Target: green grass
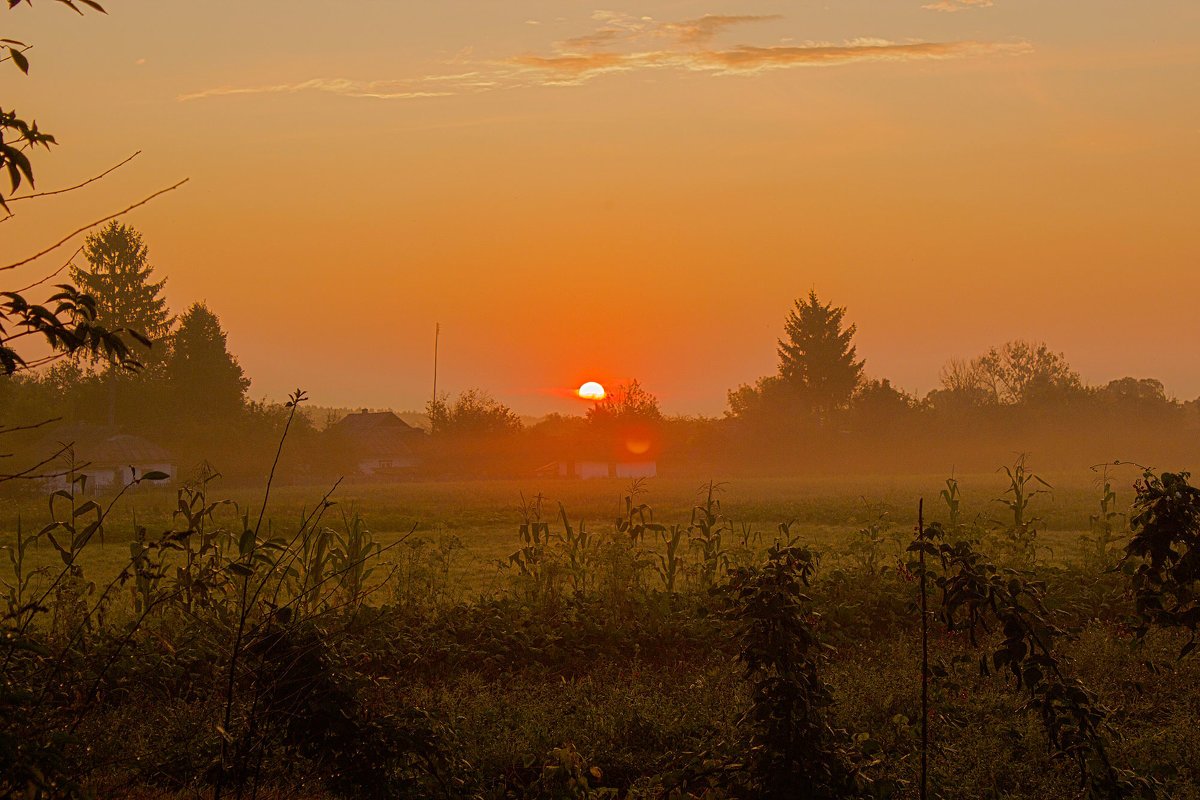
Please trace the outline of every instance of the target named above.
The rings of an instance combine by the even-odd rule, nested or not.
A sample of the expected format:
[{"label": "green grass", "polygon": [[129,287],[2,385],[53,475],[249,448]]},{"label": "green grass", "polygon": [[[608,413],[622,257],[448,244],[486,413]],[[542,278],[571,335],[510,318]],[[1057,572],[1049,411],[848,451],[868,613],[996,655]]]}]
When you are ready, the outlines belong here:
[{"label": "green grass", "polygon": [[[543,495],[543,514],[558,528],[557,503],[563,503],[573,523],[581,521],[595,532],[611,531],[629,492],[630,482],[621,479],[429,482],[386,484],[342,484],[330,498],[337,503],[325,516],[326,525],[340,527],[343,513],[360,512],[377,540],[385,546],[410,533],[432,542],[445,535],[457,536],[464,548],[455,554],[451,570],[454,585],[467,594],[490,591],[502,582],[497,565],[514,551],[522,504]],[[912,475],[863,477],[750,478],[720,483],[717,494],[724,514],[738,526],[748,524],[769,542],[781,522],[795,521],[792,530],[824,552],[843,550],[851,534],[883,513],[897,535],[906,535],[916,523],[917,499],[925,498],[928,519],[945,518],[945,508],[940,498],[946,476]],[[81,563],[92,580],[109,581],[129,560],[128,546],[137,526],[145,526],[151,535],[170,528],[177,500],[174,488],[148,488],[129,492],[114,505],[106,523],[104,542],[86,548]],[[1042,521],[1043,557],[1052,562],[1066,563],[1079,557],[1081,537],[1100,498],[1095,473],[1045,475],[1055,490],[1035,498],[1033,508]],[[656,521],[686,524],[704,489],[694,480],[658,478],[647,481],[638,500],[651,505]],[[290,536],[302,515],[319,503],[331,487],[285,486],[274,488],[263,526],[279,535]],[[1007,487],[1002,472],[958,476],[963,498],[964,518],[1002,518],[1006,509],[994,501]],[[38,529],[51,520],[45,497],[0,498],[0,545],[12,544],[18,521],[26,532]],[[219,512],[219,522],[233,529],[240,528],[239,514],[248,514],[253,526],[261,500],[261,491],[241,489],[224,492],[218,481],[211,486],[211,498],[235,501]],[[30,553],[34,566],[60,564],[55,550],[46,545]],[[1136,472],[1126,468],[1117,484],[1119,500],[1129,501]],[[94,499],[106,506],[113,498],[102,494]]]},{"label": "green grass", "polygon": [[[747,686],[729,643],[687,638],[689,630],[710,635],[709,617],[688,604],[707,596],[689,581],[682,615],[667,615],[653,570],[643,568],[641,586],[597,605],[519,600],[384,609],[371,623],[330,638],[342,664],[355,664],[371,677],[363,699],[371,709],[426,711],[443,724],[444,747],[463,763],[457,768],[489,796],[530,796],[546,762],[568,746],[609,785],[626,787],[628,797],[655,797],[653,784],[709,748],[736,747],[738,720],[748,705]],[[821,607],[820,634],[837,647],[822,668],[834,691],[836,721],[851,733],[870,734],[884,749],[883,773],[914,784],[920,647],[912,607],[916,588],[894,572],[866,579],[848,550],[857,530],[884,517],[886,530],[878,564],[893,565],[916,520],[916,501],[925,498],[928,520],[944,519],[943,476],[739,480],[720,487],[723,514],[762,533],[758,546],[768,545],[781,521],[824,554],[812,591]],[[464,547],[453,552],[448,589],[437,602],[464,600],[514,587],[509,599],[525,597],[497,565],[517,548],[522,501],[544,494],[544,515],[558,531],[557,502],[597,533],[612,533],[630,484],[613,481],[457,482],[340,486],[324,521],[339,528],[342,511],[361,514],[384,546],[409,532],[428,541],[455,535]],[[1051,570],[1051,605],[1069,602],[1079,613],[1081,635],[1062,645],[1071,670],[1094,689],[1122,735],[1112,745],[1119,762],[1143,772],[1161,768],[1174,797],[1199,799],[1194,721],[1200,713],[1200,659],[1176,662],[1182,637],[1158,631],[1139,644],[1115,616],[1084,608],[1092,595],[1077,593],[1097,574],[1093,563],[1072,571]],[[931,778],[938,797],[1076,797],[1070,766],[1053,759],[1037,718],[1020,710],[1025,699],[1006,675],[979,675],[977,657],[995,643],[993,632],[977,651],[959,634],[940,631],[931,644],[934,661],[949,664],[950,676],[934,683]],[[115,753],[135,741],[146,752],[175,734],[181,754],[195,751],[196,720],[212,718],[213,693],[203,690],[190,700],[174,699],[158,708],[126,700],[106,708],[89,731]],[[1034,499],[1032,512],[1044,520],[1039,539],[1042,565],[1071,566],[1085,558],[1081,540],[1101,497],[1095,474],[1043,475],[1055,489]],[[114,505],[103,543],[88,545],[82,560],[87,579],[102,585],[127,563],[135,522],[154,535],[171,524],[174,490],[133,491]],[[637,499],[652,505],[656,521],[686,524],[702,494],[695,480],[655,479]],[[328,487],[277,487],[265,518],[275,534],[290,537],[302,514],[320,501]],[[966,519],[1003,517],[1004,474],[959,475]],[[130,655],[130,665],[156,675],[166,640],[190,647],[179,617],[167,615]],[[0,506],[0,542],[11,543],[18,516],[25,531],[42,527],[50,516],[44,500],[4,500]],[[257,492],[234,491],[218,522],[237,529],[243,512],[255,524]],[[1131,470],[1114,481],[1120,506],[1133,499]],[[45,545],[32,555],[39,564],[58,564],[57,552]],[[287,783],[289,766],[281,760],[263,780]],[[129,613],[123,601],[115,604],[109,623]],[[633,595],[650,599],[643,605],[624,605]],[[404,544],[385,558],[404,557]],[[585,643],[574,651],[560,641]],[[225,497],[216,485],[209,499]]]}]

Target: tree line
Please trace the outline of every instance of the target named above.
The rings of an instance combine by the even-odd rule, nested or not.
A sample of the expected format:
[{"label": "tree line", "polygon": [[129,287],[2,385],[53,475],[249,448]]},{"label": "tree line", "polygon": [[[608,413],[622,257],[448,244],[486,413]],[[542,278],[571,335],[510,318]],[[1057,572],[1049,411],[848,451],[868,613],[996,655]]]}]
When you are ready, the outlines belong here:
[{"label": "tree line", "polygon": [[728,392],[726,419],[745,448],[779,462],[837,466],[856,462],[885,466],[900,459],[912,466],[986,466],[987,457],[998,463],[1013,450],[1035,450],[1066,463],[1107,461],[1116,458],[1192,458],[1186,434],[1200,432],[1200,399],[1184,403],[1170,397],[1158,379],[1126,377],[1088,386],[1064,356],[1043,342],[1016,339],[990,348],[972,359],[951,359],[941,368],[939,386],[921,397],[893,385],[889,379],[869,376],[853,342],[857,327],[846,320],[847,309],[820,300],[815,291],[795,302],[778,343],[778,372]]},{"label": "tree line", "polygon": [[[847,309],[821,300],[814,291],[796,301],[783,323],[776,373],[729,391],[727,409],[720,419],[664,415],[657,398],[636,380],[613,389],[581,416],[552,414],[532,424],[479,388],[437,397],[425,407],[429,436],[419,448],[417,476],[526,475],[559,460],[651,459],[699,470],[742,470],[890,468],[893,455],[910,469],[927,461],[930,468],[989,466],[1019,449],[1063,454],[1071,459],[1150,458],[1173,453],[1181,431],[1200,429],[1200,401],[1185,403],[1169,398],[1160,380],[1128,377],[1089,387],[1061,354],[1042,343],[1014,339],[969,359],[952,359],[942,368],[939,387],[920,398],[868,373],[854,342],[858,327],[847,320]],[[249,399],[250,381],[230,348],[219,318],[205,302],[194,302],[178,317],[169,313],[165,279],[158,278],[142,233],[115,220],[88,236],[82,249],[83,264],[70,266],[70,279],[90,304],[90,320],[118,340],[118,349],[75,348],[40,369],[20,370],[0,384],[0,408],[8,420],[58,420],[64,437],[86,427],[139,434],[172,451],[185,469],[210,463],[228,475],[251,477],[260,470],[287,413],[282,405]],[[354,470],[354,458],[343,443],[320,440],[319,421],[300,415],[294,437],[300,454],[291,476],[298,479]],[[47,430],[25,433],[25,444],[35,445]]]},{"label": "tree line", "polygon": [[216,313],[205,302],[193,302],[178,316],[170,314],[165,294],[166,280],[157,278],[143,234],[130,226],[114,220],[87,237],[81,251],[83,264],[69,266],[70,279],[79,292],[90,299],[93,322],[119,339],[121,358],[101,350],[82,348],[47,354],[61,356],[39,370],[19,370],[0,383],[0,406],[5,420],[17,420],[38,426],[6,441],[17,450],[44,450],[48,443],[121,432],[142,436],[171,451],[183,466],[199,466],[208,460],[236,473],[253,474],[263,458],[245,458],[258,444],[265,455],[284,421],[285,410],[278,404],[248,399],[249,379],[228,346],[227,336]]}]

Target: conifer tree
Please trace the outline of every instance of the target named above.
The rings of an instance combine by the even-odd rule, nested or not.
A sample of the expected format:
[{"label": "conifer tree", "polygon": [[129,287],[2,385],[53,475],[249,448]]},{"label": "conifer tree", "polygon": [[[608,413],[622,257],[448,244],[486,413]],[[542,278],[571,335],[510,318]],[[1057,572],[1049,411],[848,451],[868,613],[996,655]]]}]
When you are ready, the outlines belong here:
[{"label": "conifer tree", "polygon": [[790,393],[807,402],[818,419],[824,419],[831,413],[846,406],[861,381],[864,362],[856,358],[856,349],[852,342],[856,325],[843,326],[846,308],[821,303],[812,290],[806,300],[797,300],[785,323],[784,338],[778,341],[779,373],[783,385]]},{"label": "conifer tree", "polygon": [[[172,320],[162,293],[167,280],[155,281],[153,267],[149,264],[148,250],[140,233],[130,226],[114,221],[87,238],[82,252],[89,265],[86,269],[72,266],[71,277],[80,290],[95,298],[97,323],[111,330],[128,329],[139,332],[152,342],[162,342],[169,334]],[[155,355],[162,357],[165,348],[156,348]],[[131,347],[141,347],[130,337],[128,341]]]},{"label": "conifer tree", "polygon": [[228,351],[226,334],[215,314],[204,303],[194,303],[182,316],[173,338],[173,348],[165,369],[174,408],[198,420],[231,420],[242,412],[245,401],[245,394],[250,384],[236,358]]}]

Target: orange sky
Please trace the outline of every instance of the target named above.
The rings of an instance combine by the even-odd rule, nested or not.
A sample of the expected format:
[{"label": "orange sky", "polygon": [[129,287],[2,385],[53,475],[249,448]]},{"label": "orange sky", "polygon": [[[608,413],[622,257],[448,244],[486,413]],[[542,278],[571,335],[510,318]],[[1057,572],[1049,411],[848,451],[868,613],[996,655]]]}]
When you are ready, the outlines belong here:
[{"label": "orange sky", "polygon": [[846,2],[651,2],[609,7],[569,0],[192,3],[108,0],[109,15],[78,15],[44,2],[4,13],[5,36],[34,42],[30,78],[5,65],[5,101],[58,136],[61,146],[37,162],[40,190],[73,183],[141,149],[144,155],[98,185],[20,213],[0,229],[5,260],[186,176],[190,184],[128,217],[144,233],[175,310],[203,298],[220,316],[258,397],[280,398],[299,385],[319,404],[422,407],[430,391],[433,324],[442,323],[440,388],[453,393],[477,385],[524,413],[576,409],[562,394],[582,381],[639,378],[669,412],[720,414],[727,389],[775,370],[774,345],[790,302],[810,289],[847,307],[868,372],[920,393],[934,387],[941,364],[1016,337],[1044,339],[1094,383],[1125,375],[1158,377],[1181,399],[1200,396],[1200,97],[1200,3],[1109,0],[850,0]]}]

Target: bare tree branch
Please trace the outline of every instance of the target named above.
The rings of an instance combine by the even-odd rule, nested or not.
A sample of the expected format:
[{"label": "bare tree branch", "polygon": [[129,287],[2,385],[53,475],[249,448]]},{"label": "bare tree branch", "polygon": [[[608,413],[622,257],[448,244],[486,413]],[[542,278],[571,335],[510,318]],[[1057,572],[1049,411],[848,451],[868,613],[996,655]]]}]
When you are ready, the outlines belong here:
[{"label": "bare tree branch", "polygon": [[79,246],[62,266],[35,282],[16,291],[16,294],[23,294],[31,289],[35,288],[55,278],[71,265],[74,260],[83,250],[83,246]]},{"label": "bare tree branch", "polygon": [[[46,480],[66,475],[70,470],[48,473],[41,473],[37,471],[54,462],[73,449],[74,443],[60,444],[60,448],[50,456],[43,459],[37,463],[19,472],[11,474],[0,474],[0,483],[16,480]],[[81,465],[74,465],[73,469],[78,470]],[[86,463],[81,466],[87,467]]]},{"label": "bare tree branch", "polygon": [[61,239],[56,243],[31,256],[16,262],[9,264],[0,267],[0,271],[8,271],[32,262],[44,256],[60,247],[78,235],[102,224],[117,218],[145,204],[162,195],[178,188],[190,180],[186,178],[174,185],[160,190],[152,194],[140,201],[120,211],[77,229]]},{"label": "bare tree branch", "polygon": [[6,198],[6,202],[11,203],[36,198],[62,194],[77,190],[102,179],[140,155],[142,151],[138,150],[124,160],[101,173],[78,184],[66,188]]},{"label": "bare tree branch", "polygon": [[56,417],[43,420],[39,422],[35,423],[12,426],[7,426],[0,425],[0,435],[12,433],[20,431],[26,431],[38,429],[55,422],[61,421],[61,417]]}]

